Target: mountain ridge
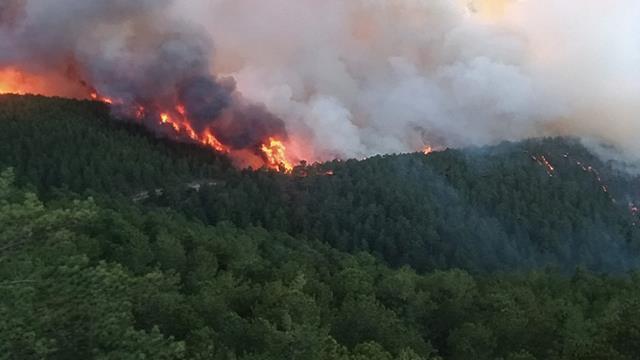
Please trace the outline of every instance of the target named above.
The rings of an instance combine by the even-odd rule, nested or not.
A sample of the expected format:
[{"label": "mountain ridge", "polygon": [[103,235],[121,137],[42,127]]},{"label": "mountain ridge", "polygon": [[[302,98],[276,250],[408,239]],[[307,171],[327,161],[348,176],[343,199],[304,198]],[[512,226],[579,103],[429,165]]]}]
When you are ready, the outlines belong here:
[{"label": "mountain ridge", "polygon": [[17,178],[21,183],[35,185],[46,196],[52,192],[66,192],[131,199],[142,193],[148,195],[138,199],[141,206],[174,208],[199,221],[212,225],[227,221],[239,226],[262,226],[270,230],[321,240],[344,252],[371,252],[394,266],[410,265],[421,271],[459,267],[480,272],[560,266],[568,272],[580,265],[598,271],[624,272],[637,266],[635,257],[640,237],[637,227],[638,178],[620,171],[596,157],[576,139],[564,138],[534,139],[479,148],[449,149],[425,155],[421,153],[377,156],[362,160],[338,160],[296,167],[291,175],[269,171],[235,170],[224,157],[199,146],[159,139],[142,128],[114,121],[103,104],[41,97],[4,97],[0,102],[0,122],[4,122],[0,166],[16,168]]}]

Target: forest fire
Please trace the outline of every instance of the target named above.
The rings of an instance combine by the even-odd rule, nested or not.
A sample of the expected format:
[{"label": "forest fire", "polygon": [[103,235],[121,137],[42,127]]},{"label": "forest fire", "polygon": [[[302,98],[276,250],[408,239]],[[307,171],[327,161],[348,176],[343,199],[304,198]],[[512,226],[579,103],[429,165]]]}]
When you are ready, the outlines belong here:
[{"label": "forest fire", "polygon": [[100,96],[96,91],[92,91],[90,94],[90,98],[95,101],[100,101],[110,105],[114,103],[114,102],[111,98]]},{"label": "forest fire", "polygon": [[583,164],[581,161],[576,161],[576,165],[580,167],[584,172],[587,172],[593,174],[596,180],[600,185],[600,186],[603,191],[603,192],[607,193],[609,192],[608,187],[603,181],[598,171],[594,168],[592,166]]},{"label": "forest fire", "polygon": [[22,72],[14,68],[5,68],[0,70],[0,94],[24,94],[42,90],[41,89],[41,84],[29,75]]},{"label": "forest fire", "polygon": [[214,134],[213,135],[209,129],[200,134],[195,131],[189,121],[185,118],[180,119],[173,117],[168,113],[160,113],[160,122],[171,127],[177,134],[188,138],[200,144],[214,149],[219,152],[228,153],[229,149],[216,138]]},{"label": "forest fire", "polygon": [[66,76],[56,73],[31,73],[14,66],[0,67],[0,94],[14,94],[18,95],[33,94],[48,96],[57,96],[71,98],[87,98],[86,90],[79,82],[71,82]]},{"label": "forest fire", "polygon": [[10,69],[8,70],[0,71],[0,94],[7,93],[16,93],[20,90],[17,89],[15,84],[16,80],[16,73]]},{"label": "forest fire", "polygon": [[[170,126],[175,131],[177,135],[186,137],[200,144],[211,148],[219,152],[230,154],[233,150],[221,142],[214,134],[211,129],[207,129],[200,133],[196,132],[190,122],[185,116],[185,111],[183,106],[179,105],[175,108],[178,116],[172,116],[168,113],[160,113],[160,120],[161,124]],[[263,158],[265,167],[274,170],[286,173],[290,173],[294,168],[286,153],[286,147],[284,143],[276,138],[270,137],[265,143],[260,146],[261,157]],[[241,155],[234,153],[237,157]]]},{"label": "forest fire", "polygon": [[[233,156],[243,156],[241,152],[235,152],[228,146],[221,142],[211,129],[206,129],[200,133],[195,130],[192,124],[186,117],[186,111],[183,105],[178,105],[175,109],[175,113],[163,112],[159,114],[159,119],[160,125],[171,128],[177,137],[187,138],[195,142],[219,152],[229,154]],[[283,142],[275,138],[271,137],[260,146],[260,156],[264,162],[263,166],[270,169],[286,173],[291,173],[293,166],[287,155],[286,146]],[[144,107],[140,106],[136,112],[144,117]]]},{"label": "forest fire", "polygon": [[531,158],[544,168],[547,173],[549,177],[553,177],[553,173],[555,172],[555,168],[548,160],[544,155],[536,156],[531,155]]},{"label": "forest fire", "polygon": [[267,143],[261,146],[261,150],[265,156],[266,162],[267,167],[276,170],[284,172],[289,173],[293,170],[293,166],[287,157],[286,152],[286,146],[280,141],[274,138],[270,138]]},{"label": "forest fire", "polygon": [[[255,160],[242,159],[242,157],[250,156],[251,151],[233,151],[238,149],[224,144],[215,133],[211,126],[200,127],[198,131],[188,116],[188,110],[183,104],[176,105],[173,110],[167,110],[157,111],[158,107],[152,103],[144,105],[140,104],[128,104],[105,95],[92,86],[87,85],[84,81],[80,81],[77,87],[81,91],[70,94],[61,92],[62,96],[101,102],[119,108],[118,113],[129,114],[136,119],[153,128],[157,128],[165,135],[177,139],[192,141],[221,153],[229,154],[233,158],[237,158],[239,164],[249,164],[253,166],[263,166],[269,169],[286,173],[291,173],[293,166],[288,156],[285,143],[277,137],[278,133],[268,136],[253,149]],[[24,73],[14,68],[0,69],[0,94],[16,94],[20,95],[29,94],[58,95],[59,91],[48,86],[49,79]],[[258,165],[260,158],[262,164]],[[81,94],[84,88],[84,95]]]}]

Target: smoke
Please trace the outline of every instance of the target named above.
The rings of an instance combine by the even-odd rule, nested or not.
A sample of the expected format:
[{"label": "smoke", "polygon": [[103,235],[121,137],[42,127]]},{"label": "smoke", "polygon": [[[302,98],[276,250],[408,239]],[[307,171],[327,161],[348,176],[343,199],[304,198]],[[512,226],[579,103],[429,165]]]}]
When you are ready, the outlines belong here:
[{"label": "smoke", "polygon": [[439,147],[477,145],[544,135],[574,135],[611,143],[623,149],[630,156],[640,155],[640,143],[634,140],[640,124],[636,117],[638,113],[640,77],[640,3],[632,0],[478,0],[474,1],[438,0],[272,0],[265,2],[249,0],[212,0],[175,4],[174,10],[186,19],[197,21],[207,28],[216,44],[216,69],[237,78],[238,86],[248,98],[261,102],[283,119],[293,138],[304,138],[317,158],[361,157],[379,153],[415,151],[427,143]]},{"label": "smoke", "polygon": [[640,99],[640,2],[629,0],[313,0],[4,0],[0,7],[0,67],[25,63],[31,72],[59,70],[85,80],[101,92],[127,102],[151,105],[181,101],[198,129],[211,128],[222,141],[236,148],[253,148],[271,132],[289,140],[288,149],[299,159],[318,160],[420,150],[426,143],[435,147],[480,145],[544,135],[569,135],[612,144],[631,158],[640,158],[640,143],[634,139],[640,128]]},{"label": "smoke", "polygon": [[[286,139],[283,122],[261,107],[243,99],[232,79],[220,79],[211,73],[212,64],[213,42],[206,30],[175,18],[170,11],[171,0],[11,0],[0,5],[0,20],[7,25],[0,33],[0,68],[17,66],[32,73],[64,73],[68,81],[58,87],[73,86],[83,88],[84,98],[92,91],[112,99],[119,113],[129,116],[142,107],[149,118],[144,122],[150,125],[161,125],[158,121],[160,113],[174,112],[177,105],[181,106],[191,122],[190,126],[199,133],[212,128],[233,129],[233,133],[223,135],[229,141],[226,145],[234,149],[238,146],[257,149],[264,139],[274,134]],[[279,132],[259,132],[266,129]],[[263,116],[269,127],[262,123]]]},{"label": "smoke", "polygon": [[7,27],[14,25],[15,21],[21,14],[24,10],[24,0],[7,0],[0,5],[0,26]]}]

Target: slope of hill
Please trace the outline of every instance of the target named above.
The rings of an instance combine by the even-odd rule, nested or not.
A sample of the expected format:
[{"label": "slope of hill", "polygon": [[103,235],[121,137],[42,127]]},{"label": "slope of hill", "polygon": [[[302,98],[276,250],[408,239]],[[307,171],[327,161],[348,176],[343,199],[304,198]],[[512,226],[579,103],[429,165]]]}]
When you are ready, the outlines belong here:
[{"label": "slope of hill", "polygon": [[310,176],[294,177],[265,173],[249,173],[222,186],[205,187],[197,191],[187,191],[160,198],[157,203],[176,208],[205,222],[231,221],[241,226],[252,224],[324,241],[341,250],[352,252],[364,251],[374,253],[396,267],[406,263],[419,270],[459,267],[474,271],[493,271],[534,268],[549,265],[572,271],[576,266],[607,272],[625,271],[637,266],[638,245],[637,212],[631,204],[637,197],[632,193],[638,180],[616,171],[596,158],[577,142],[569,139],[543,139],[479,149],[449,150],[428,155],[418,154],[383,156],[360,161],[332,162],[296,170]]},{"label": "slope of hill", "polygon": [[602,162],[573,139],[545,139],[503,144],[492,147],[437,152],[428,155],[416,154],[381,156],[359,161],[340,161],[297,167],[292,176],[267,171],[241,172],[232,169],[224,157],[197,146],[158,140],[137,126],[111,121],[104,107],[95,103],[33,97],[9,97],[0,97],[0,119],[4,130],[0,135],[0,167],[15,167],[19,183],[36,185],[45,197],[61,191],[144,200],[146,205],[174,208],[191,217],[212,225],[225,221],[244,227],[253,225],[325,242],[340,250],[351,252],[366,251],[376,255],[394,266],[408,264],[419,270],[444,269],[458,266],[472,271],[493,271],[538,268],[549,265],[571,271],[580,265],[596,271],[621,272],[636,267],[639,243],[635,205],[639,181]]},{"label": "slope of hill", "polygon": [[[14,168],[0,173],[0,359],[75,358],[124,359],[338,359],[342,360],[499,359],[634,359],[640,351],[640,276],[596,275],[573,268],[578,265],[599,271],[618,272],[635,267],[637,211],[633,207],[635,178],[617,172],[571,139],[545,139],[485,148],[378,157],[360,161],[334,162],[298,167],[292,176],[266,171],[235,171],[226,159],[198,147],[158,140],[138,127],[111,121],[104,107],[94,103],[36,97],[0,96],[0,168]],[[548,264],[566,271],[523,271]]]},{"label": "slope of hill", "polygon": [[2,128],[0,135],[0,166],[11,166],[15,168],[20,183],[35,185],[41,191],[46,193],[53,189],[83,193],[88,190],[109,195],[129,195],[147,188],[151,189],[185,182],[195,178],[210,177],[231,169],[228,160],[208,150],[194,146],[155,138],[140,125],[115,121],[109,115],[109,109],[103,103],[31,96],[1,95],[0,100],[0,121]]}]

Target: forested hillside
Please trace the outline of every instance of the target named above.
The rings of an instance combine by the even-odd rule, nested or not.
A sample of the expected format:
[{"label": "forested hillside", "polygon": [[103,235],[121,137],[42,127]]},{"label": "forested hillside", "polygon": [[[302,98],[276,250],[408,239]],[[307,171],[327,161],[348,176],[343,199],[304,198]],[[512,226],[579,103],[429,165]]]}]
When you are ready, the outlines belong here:
[{"label": "forested hillside", "polygon": [[108,107],[102,103],[30,96],[19,96],[5,95],[0,97],[0,120],[2,127],[0,134],[0,166],[14,166],[19,182],[36,186],[39,191],[50,194],[52,190],[67,190],[77,193],[93,192],[102,194],[127,196],[143,189],[150,189],[188,182],[195,178],[205,178],[220,174],[231,167],[226,159],[210,151],[181,143],[157,139],[149,134],[142,126],[134,123],[117,121],[110,116]]},{"label": "forested hillside", "polygon": [[573,139],[544,139],[491,147],[383,157],[298,166],[290,176],[269,171],[234,171],[226,158],[196,146],[157,139],[139,127],[114,121],[102,104],[37,97],[0,96],[0,287],[0,358],[13,359],[364,359],[635,359],[640,351],[640,277],[627,271],[636,269],[638,249],[636,179],[599,160]]},{"label": "forested hillside", "polygon": [[106,107],[98,103],[27,97],[3,97],[0,111],[4,131],[0,135],[0,167],[15,167],[19,184],[35,186],[45,198],[64,192],[129,199],[151,206],[176,209],[190,217],[211,225],[226,221],[240,227],[257,226],[327,243],[340,250],[351,252],[365,251],[373,254],[395,267],[407,264],[421,271],[459,267],[475,272],[527,269],[555,266],[571,272],[579,265],[595,271],[622,272],[636,267],[639,242],[636,205],[640,181],[617,171],[591,154],[574,139],[543,139],[476,149],[450,150],[428,154],[396,155],[300,166],[290,175],[264,171],[234,171],[224,157],[196,146],[157,139],[139,127],[110,120]]},{"label": "forested hillside", "polygon": [[[377,157],[361,161],[334,162],[297,170],[321,175],[294,178],[275,174],[252,173],[224,186],[213,186],[161,199],[161,205],[181,208],[184,212],[211,224],[229,220],[241,226],[253,224],[325,241],[340,250],[372,252],[395,266],[409,264],[420,270],[459,267],[475,271],[486,271],[533,268],[551,264],[571,270],[580,265],[596,270],[621,271],[634,267],[638,241],[635,215],[629,208],[628,185],[632,180],[614,172],[591,155],[579,144],[564,139],[548,139],[483,149],[449,150],[428,155],[419,154]],[[540,164],[542,157],[552,165]]]}]

